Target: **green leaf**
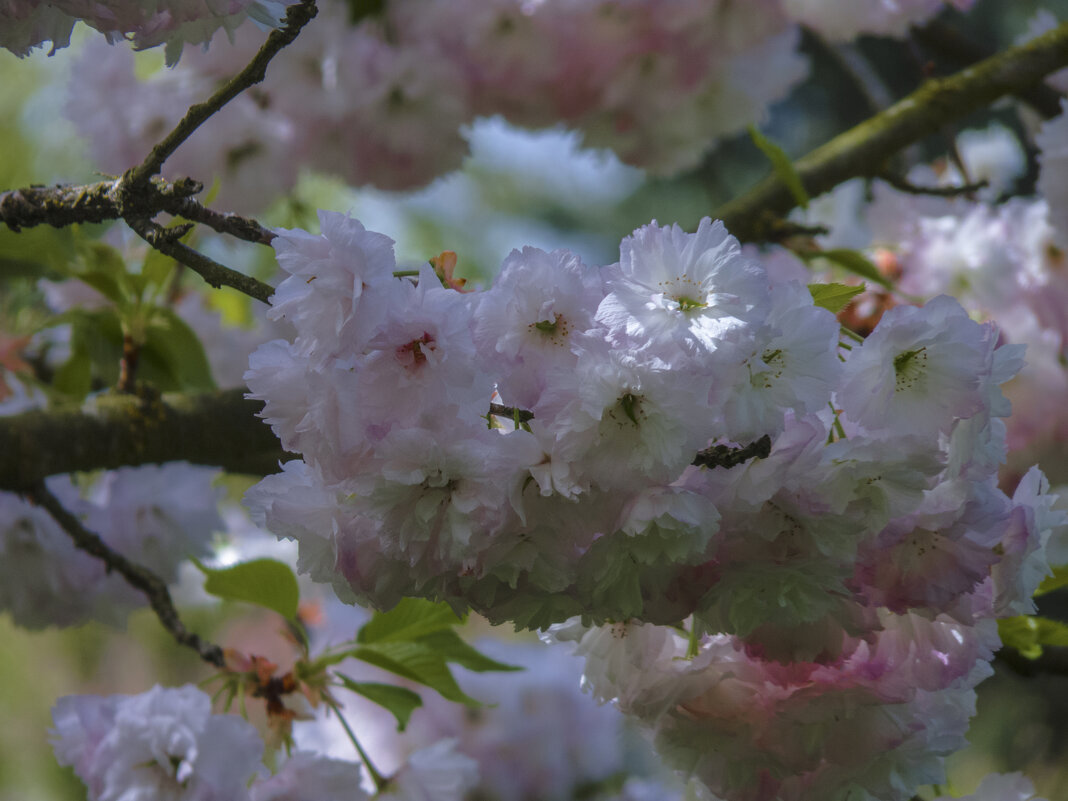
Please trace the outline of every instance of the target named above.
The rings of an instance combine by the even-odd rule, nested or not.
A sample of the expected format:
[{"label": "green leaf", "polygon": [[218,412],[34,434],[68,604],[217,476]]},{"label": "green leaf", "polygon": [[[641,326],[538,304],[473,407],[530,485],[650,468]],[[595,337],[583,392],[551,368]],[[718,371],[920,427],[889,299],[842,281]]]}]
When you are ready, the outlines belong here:
[{"label": "green leaf", "polygon": [[173,273],[175,266],[174,259],[161,253],[154,249],[150,249],[142,263],[141,274],[146,285],[159,289],[165,286]]},{"label": "green leaf", "polygon": [[128,277],[125,262],[121,253],[115,248],[101,241],[89,240],[81,243],[79,247],[82,268],[73,273],[75,277],[87,284],[118,305],[125,305],[130,299]]},{"label": "green leaf", "polygon": [[83,351],[88,355],[92,373],[106,385],[114,384],[118,377],[118,368],[122,353],[122,330],[117,311],[113,308],[90,311],[76,308],[54,318],[52,324],[71,323],[71,343],[72,351]]},{"label": "green leaf", "polygon": [[1068,565],[1062,565],[1053,568],[1052,575],[1046,577],[1040,584],[1035,593],[1035,596],[1043,595],[1068,585]]},{"label": "green leaf", "polygon": [[360,629],[357,635],[357,642],[362,643],[394,642],[415,640],[432,633],[450,628],[463,622],[448,605],[415,598],[403,598],[392,610],[376,613],[371,620]]},{"label": "green leaf", "polygon": [[404,731],[414,710],[422,705],[422,698],[410,689],[382,683],[366,682],[358,682],[338,672],[337,676],[346,688],[385,708],[392,713],[397,720],[398,731]]},{"label": "green leaf", "polygon": [[780,146],[764,135],[755,126],[751,125],[747,128],[751,138],[754,143],[768,159],[775,173],[792,194],[797,204],[803,209],[807,209],[809,204],[809,197],[797,172],[792,162]]},{"label": "green leaf", "polygon": [[431,648],[447,662],[455,663],[475,672],[504,671],[519,671],[525,669],[519,666],[514,666],[499,662],[483,654],[467,643],[453,629],[446,629],[429,634],[419,638],[417,642]]},{"label": "green leaf", "polygon": [[861,253],[855,250],[847,249],[833,249],[806,253],[798,253],[797,255],[807,262],[818,258],[826,259],[851,273],[890,289],[892,284],[887,277],[880,273],[874,264]]},{"label": "green leaf", "polygon": [[470,705],[480,704],[462,692],[448,668],[443,657],[427,645],[415,642],[386,641],[356,647],[349,653],[354,657],[405,678],[430,687],[449,700]]},{"label": "green leaf", "polygon": [[1068,625],[1054,620],[1037,616],[1019,616],[998,620],[998,629],[1004,646],[1014,648],[1027,658],[1036,659],[1042,655],[1044,646],[1068,646]]},{"label": "green leaf", "polygon": [[156,384],[162,391],[208,391],[216,388],[203,346],[195,333],[171,308],[161,308],[152,310],[152,316],[146,328],[146,335],[141,354],[142,360],[154,371],[141,377]]},{"label": "green leaf", "polygon": [[865,291],[865,285],[854,286],[838,283],[832,283],[826,284],[816,283],[807,285],[815,305],[828,310],[836,315],[846,308],[855,297]]},{"label": "green leaf", "polygon": [[92,368],[91,356],[85,348],[74,347],[67,361],[57,369],[53,379],[53,387],[60,392],[71,397],[76,400],[81,401],[87,396],[91,388]]},{"label": "green leaf", "polygon": [[224,599],[248,602],[270,609],[291,620],[295,620],[299,599],[299,591],[296,577],[288,565],[272,559],[258,559],[221,569],[209,568],[194,559],[194,563],[207,577],[204,586],[206,592]]}]

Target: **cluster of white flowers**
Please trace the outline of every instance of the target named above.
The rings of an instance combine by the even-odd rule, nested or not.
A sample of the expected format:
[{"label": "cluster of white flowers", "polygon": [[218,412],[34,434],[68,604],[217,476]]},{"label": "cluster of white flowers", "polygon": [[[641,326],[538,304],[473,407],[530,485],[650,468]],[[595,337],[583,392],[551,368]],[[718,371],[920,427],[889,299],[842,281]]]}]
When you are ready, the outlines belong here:
[{"label": "cluster of white flowers", "polygon": [[[219,470],[180,463],[108,471],[87,487],[79,487],[68,475],[48,478],[46,487],[91,531],[124,556],[156,572],[164,581],[176,580],[179,563],[190,556],[206,556],[212,533],[224,528],[217,510],[218,492],[211,486]],[[144,596],[107,570],[103,562],[77,549],[71,539],[47,512],[11,493],[0,493],[0,610],[7,610],[18,625],[31,628],[80,624],[88,620],[99,620],[122,625],[129,610],[145,604]]]},{"label": "cluster of white flowers", "polygon": [[[301,166],[324,170],[356,186],[369,183],[388,190],[418,187],[459,166],[468,148],[461,130],[477,117],[502,115],[515,125],[545,127],[561,123],[580,132],[587,146],[612,148],[623,161],[662,174],[694,166],[715,139],[761,121],[768,104],[782,98],[807,72],[807,61],[797,52],[798,32],[779,7],[779,0],[652,2],[521,2],[517,0],[390,0],[382,15],[351,25],[346,3],[329,0],[255,91],[240,96],[210,121],[168,162],[166,174],[221,179],[219,202],[239,211],[256,211],[293,186]],[[158,138],[178,121],[182,110],[240,69],[263,42],[263,33],[247,25],[236,32],[234,47],[218,41],[208,53],[187,52],[178,66],[139,82],[130,51],[89,42],[72,74],[68,115],[89,142],[98,167],[118,173],[141,160]]]},{"label": "cluster of white flowers", "polygon": [[[304,455],[251,490],[246,499],[269,530],[299,540],[301,569],[332,583],[341,597],[388,607],[412,593],[476,609],[493,619],[540,628],[577,613],[592,621],[636,621],[557,635],[581,641],[591,688],[655,729],[662,755],[732,801],[762,786],[796,799],[832,798],[849,788],[894,801],[941,777],[941,757],[962,746],[976,683],[986,676],[997,641],[993,618],[1030,610],[1030,594],[1047,570],[1042,546],[1061,519],[1036,468],[1010,499],[995,486],[1009,407],[999,387],[1020,369],[1022,346],[1000,345],[994,325],[977,323],[950,297],[890,310],[866,341],[840,345],[838,323],[799,282],[774,282],[720,225],[704,219],[696,233],[650,223],[622,241],[620,262],[594,270],[569,252],[513,251],[488,291],[460,293],[426,266],[415,281],[395,276],[391,241],[341,214],[320,213],[321,235],[281,230],[274,244],[286,277],[273,299],[272,314],[295,325],[296,340],[272,342],[254,354],[246,380],[284,446]],[[710,445],[740,446],[767,435],[771,453],[731,467],[692,464]],[[665,627],[692,615],[693,641]]]},{"label": "cluster of white flowers", "polygon": [[[1021,477],[1033,462],[1049,454],[1068,438],[1068,419],[1062,399],[1068,391],[1068,373],[1064,368],[1068,345],[1068,283],[1065,278],[1068,219],[1068,160],[1065,156],[1067,114],[1045,123],[1037,137],[1040,152],[1039,196],[1003,198],[1025,171],[1025,155],[1016,134],[1001,125],[961,133],[956,144],[967,175],[951,164],[914,167],[907,176],[915,187],[954,188],[967,182],[988,181],[986,188],[956,197],[917,196],[874,180],[867,193],[858,179],[815,201],[806,220],[828,225],[832,232],[819,243],[828,248],[844,247],[865,250],[894,282],[896,292],[860,300],[857,314],[873,324],[881,310],[906,298],[951,293],[975,318],[997,320],[1001,340],[1027,346],[1027,363],[1004,389],[1012,404],[1012,418],[1007,420],[1007,456],[1011,473]],[[783,276],[810,274],[806,266],[780,248],[772,256]]]},{"label": "cluster of white flowers", "polygon": [[[70,765],[87,787],[89,801],[337,801],[366,801],[373,796],[361,788],[361,767],[355,763],[298,751],[288,755],[272,776],[268,774],[261,760],[265,744],[254,726],[239,716],[212,714],[210,697],[188,684],[180,688],[155,687],[137,696],[69,696],[59,700],[53,710],[53,744],[59,764]],[[444,739],[412,753],[375,798],[384,801],[461,801],[478,780],[477,763],[456,752],[456,740]]]}]

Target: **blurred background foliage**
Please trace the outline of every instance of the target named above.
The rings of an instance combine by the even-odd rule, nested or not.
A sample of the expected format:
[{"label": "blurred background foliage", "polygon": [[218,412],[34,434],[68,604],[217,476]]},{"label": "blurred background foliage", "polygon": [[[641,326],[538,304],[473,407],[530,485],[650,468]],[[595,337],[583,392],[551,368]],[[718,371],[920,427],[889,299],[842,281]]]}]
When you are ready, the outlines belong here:
[{"label": "blurred background foliage", "polygon": [[[464,169],[414,193],[400,194],[348,188],[325,176],[306,175],[294,196],[278,203],[260,219],[269,225],[314,228],[317,207],[348,212],[397,240],[399,260],[415,264],[447,249],[459,253],[459,274],[487,284],[502,259],[514,246],[570,247],[593,265],[615,261],[620,238],[653,218],[693,229],[701,218],[769,172],[767,162],[746,135],[722,142],[693,173],[670,179],[650,179],[606,153],[580,151],[576,137],[562,131],[520,132],[497,120],[481,120],[468,132],[472,153]],[[194,656],[174,646],[148,611],[131,616],[126,632],[92,625],[71,630],[25,631],[0,618],[0,801],[37,801],[84,798],[85,789],[71,771],[57,766],[47,741],[50,707],[58,696],[76,693],[141,692],[155,683],[178,684],[205,676]],[[832,47],[807,33],[802,44],[812,63],[810,79],[774,108],[762,130],[796,158],[914,89],[928,75],[948,74],[964,65],[916,42],[866,38],[844,47]],[[973,745],[950,760],[951,791],[970,792],[987,772],[1023,770],[1050,801],[1068,798],[1068,677],[1023,677],[996,661],[997,675],[979,687],[979,713],[970,737]],[[20,60],[0,50],[0,190],[33,183],[84,182],[98,178],[65,116],[65,79],[79,42],[69,49]],[[37,286],[38,278],[61,278],[75,251],[72,232],[37,229],[18,234],[0,230],[0,335],[27,335],[39,330],[49,315]],[[964,34],[979,51],[992,53],[1014,42],[1039,8],[1068,20],[1068,0],[980,0],[969,15],[947,11],[939,20]],[[957,131],[998,121],[1019,131],[1025,127],[1020,104],[1005,102],[965,120],[903,154],[911,163],[944,156]],[[203,239],[196,244],[224,263],[270,279],[273,267],[269,249]],[[239,609],[205,606],[187,612],[191,628],[224,640],[241,626],[263,631]],[[232,323],[249,323],[253,311],[245,297],[229,291],[212,293],[212,301]],[[140,54],[142,74],[163,68],[160,52]],[[1054,597],[1042,612],[1066,618]],[[1029,193],[1034,179],[1033,169],[1017,189]]]}]

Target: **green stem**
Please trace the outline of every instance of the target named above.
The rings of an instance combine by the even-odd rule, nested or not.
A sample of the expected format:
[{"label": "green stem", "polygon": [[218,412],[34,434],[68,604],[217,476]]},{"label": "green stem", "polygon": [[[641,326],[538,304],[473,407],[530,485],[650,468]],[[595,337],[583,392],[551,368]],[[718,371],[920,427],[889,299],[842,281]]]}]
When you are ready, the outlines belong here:
[{"label": "green stem", "polygon": [[375,786],[378,791],[383,790],[388,783],[388,779],[377,770],[364,750],[355,735],[342,713],[339,706],[334,701],[326,700],[325,703],[336,715],[341,724],[368,771]]}]

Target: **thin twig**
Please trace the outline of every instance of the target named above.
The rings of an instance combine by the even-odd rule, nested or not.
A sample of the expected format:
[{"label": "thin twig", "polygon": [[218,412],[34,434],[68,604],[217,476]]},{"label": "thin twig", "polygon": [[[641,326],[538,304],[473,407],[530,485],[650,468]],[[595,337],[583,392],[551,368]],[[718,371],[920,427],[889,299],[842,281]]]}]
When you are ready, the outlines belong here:
[{"label": "thin twig", "polygon": [[202,254],[177,240],[189,229],[184,227],[166,229],[147,218],[129,218],[125,221],[133,230],[154,248],[165,255],[172,257],[197,273],[212,287],[229,286],[257,300],[267,303],[274,292],[273,287],[252,277],[227,267]]},{"label": "thin twig", "polygon": [[307,23],[317,15],[316,0],[301,0],[301,2],[287,7],[285,26],[272,32],[255,56],[244,69],[213,94],[207,101],[191,106],[183,118],[171,132],[155,146],[142,164],[128,171],[122,180],[131,186],[143,185],[160,172],[164,163],[201,125],[233,99],[247,89],[264,80],[267,67],[276,54],[292,42]]},{"label": "thin twig", "polygon": [[172,215],[206,225],[219,233],[226,234],[242,240],[257,244],[270,245],[276,235],[255,220],[232,213],[219,212],[206,207],[192,198],[162,197],[161,209]]},{"label": "thin twig", "polygon": [[218,667],[224,667],[224,658],[222,649],[187,630],[175,608],[166,583],[150,570],[129,560],[112,549],[96,534],[85,528],[78,518],[65,509],[59,500],[50,492],[42,480],[25,494],[34,503],[46,509],[80,549],[104,562],[108,571],[118,572],[131,586],[145,594],[151,607],[164,627],[179,644],[193,649],[203,661]]},{"label": "thin twig", "polygon": [[916,195],[942,197],[956,197],[964,195],[970,195],[990,185],[986,178],[977,182],[967,183],[957,186],[919,186],[911,183],[906,179],[891,172],[886,172],[877,176],[894,188],[904,193]]}]

